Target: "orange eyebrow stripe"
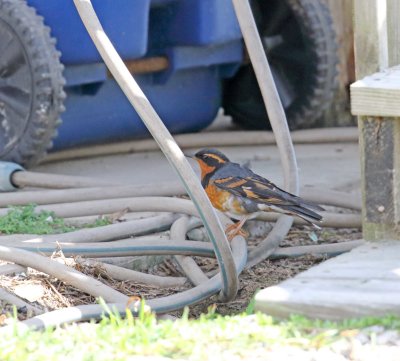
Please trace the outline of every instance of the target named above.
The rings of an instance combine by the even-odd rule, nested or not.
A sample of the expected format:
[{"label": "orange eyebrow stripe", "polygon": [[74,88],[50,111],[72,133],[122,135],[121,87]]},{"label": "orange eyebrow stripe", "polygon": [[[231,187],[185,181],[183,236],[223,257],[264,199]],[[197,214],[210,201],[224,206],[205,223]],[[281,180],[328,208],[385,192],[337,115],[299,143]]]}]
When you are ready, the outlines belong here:
[{"label": "orange eyebrow stripe", "polygon": [[218,156],[214,154],[207,154],[209,158],[210,157],[216,160],[220,163],[225,163],[225,161],[221,158]]}]

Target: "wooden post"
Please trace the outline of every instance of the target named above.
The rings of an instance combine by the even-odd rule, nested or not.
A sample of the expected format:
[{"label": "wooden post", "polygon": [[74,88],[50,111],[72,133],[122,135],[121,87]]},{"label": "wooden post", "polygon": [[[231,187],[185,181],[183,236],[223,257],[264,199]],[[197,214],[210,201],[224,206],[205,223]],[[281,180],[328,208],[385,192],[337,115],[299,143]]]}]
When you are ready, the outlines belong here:
[{"label": "wooden post", "polygon": [[[400,116],[395,112],[381,116],[383,113],[367,116],[373,113],[363,112],[363,107],[357,107],[359,110],[352,113],[358,115],[359,134],[360,134],[362,196],[363,193],[363,233],[366,240],[400,239]],[[354,0],[355,59],[356,59],[356,79],[360,79],[400,63],[400,22],[398,20],[400,0]],[[357,88],[357,83],[352,85],[352,107],[358,102],[355,95],[361,94],[358,91],[363,88],[364,94],[374,94],[373,90],[361,87]],[[384,100],[383,104],[390,104]],[[367,104],[371,108],[371,101]]]},{"label": "wooden post", "polygon": [[352,12],[353,6],[352,1],[346,0],[323,0],[330,10],[333,20],[333,24],[336,35],[336,39],[338,46],[337,52],[339,60],[338,68],[339,72],[337,82],[337,88],[335,92],[333,104],[328,108],[319,121],[320,126],[328,127],[347,126],[356,124],[356,118],[351,115],[349,111],[349,106],[350,102],[349,95],[349,85],[354,82],[355,78],[354,69],[354,60],[353,17]]}]

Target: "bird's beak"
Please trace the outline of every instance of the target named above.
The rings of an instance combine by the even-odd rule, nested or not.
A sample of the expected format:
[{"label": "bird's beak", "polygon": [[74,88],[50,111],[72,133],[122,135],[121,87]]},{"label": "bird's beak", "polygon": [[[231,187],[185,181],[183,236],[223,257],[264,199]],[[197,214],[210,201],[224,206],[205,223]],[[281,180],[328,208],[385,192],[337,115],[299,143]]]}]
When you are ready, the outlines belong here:
[{"label": "bird's beak", "polygon": [[195,156],[191,154],[188,154],[184,153],[184,156],[191,159],[195,159]]}]

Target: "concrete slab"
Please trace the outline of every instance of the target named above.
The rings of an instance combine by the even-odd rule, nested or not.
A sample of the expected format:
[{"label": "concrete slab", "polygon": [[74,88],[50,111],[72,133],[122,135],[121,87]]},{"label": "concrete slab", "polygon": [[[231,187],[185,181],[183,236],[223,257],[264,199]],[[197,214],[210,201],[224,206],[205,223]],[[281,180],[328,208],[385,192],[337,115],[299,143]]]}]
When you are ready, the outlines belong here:
[{"label": "concrete slab", "polygon": [[279,317],[287,317],[291,314],[301,314],[313,318],[338,320],[352,317],[394,315],[400,315],[400,242],[393,241],[391,242],[368,243],[340,256],[331,259],[275,286],[267,288],[259,292],[255,298],[255,309]]}]

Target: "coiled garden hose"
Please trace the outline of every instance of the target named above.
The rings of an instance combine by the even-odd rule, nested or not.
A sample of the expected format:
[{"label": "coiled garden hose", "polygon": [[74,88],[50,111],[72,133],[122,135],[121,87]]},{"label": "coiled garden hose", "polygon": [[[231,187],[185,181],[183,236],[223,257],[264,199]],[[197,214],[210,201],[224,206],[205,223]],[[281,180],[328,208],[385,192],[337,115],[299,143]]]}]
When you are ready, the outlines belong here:
[{"label": "coiled garden hose", "polygon": [[188,193],[194,203],[205,226],[215,250],[216,257],[220,266],[222,275],[222,297],[226,300],[231,300],[236,296],[238,288],[238,276],[231,250],[222,227],[214,210],[197,177],[179,147],[134,79],[104,31],[90,0],[74,0],[75,5],[82,20],[90,36],[109,70],[139,115],[168,160],[178,174]]},{"label": "coiled garden hose", "polygon": [[[237,0],[232,0],[247,49],[261,92],[264,101],[271,126],[275,136],[283,168],[284,182],[285,189],[292,193],[297,195],[299,191],[299,184],[297,163],[295,153],[288,126],[285,114],[273,77],[257,28],[252,12],[249,1]],[[273,228],[265,240],[260,243],[256,248],[249,252],[249,267],[267,258],[279,245],[289,231],[293,222],[293,218],[288,216],[280,216]]]},{"label": "coiled garden hose", "polygon": [[[244,146],[248,145],[255,146],[275,145],[276,141],[273,132],[267,131],[237,131],[225,131],[209,132],[190,134],[179,134],[174,136],[177,143],[182,149],[194,148],[197,149],[207,147]],[[159,148],[156,142],[151,139],[138,140],[84,147],[65,150],[49,154],[40,164],[92,157],[98,157],[118,154],[137,153],[158,150]],[[291,135],[293,143],[300,144],[339,143],[358,142],[358,129],[355,127],[348,127],[344,133],[342,128],[323,128],[291,131]]]},{"label": "coiled garden hose", "polygon": [[51,275],[63,281],[80,289],[84,289],[88,293],[97,297],[104,297],[110,302],[122,302],[127,301],[128,297],[108,286],[70,267],[68,267],[56,261],[38,254],[17,248],[0,245],[0,259],[11,262],[38,270]]},{"label": "coiled garden hose", "polygon": [[[162,196],[180,194],[187,191],[194,203],[181,199],[161,197],[138,197],[138,188],[101,182],[82,178],[56,176],[52,179],[29,172],[14,172],[11,183],[18,186],[43,186],[53,188],[77,188],[110,186],[108,193],[99,199],[103,188],[51,191],[36,210],[47,209],[62,217],[79,217],[116,212],[125,209],[134,212],[174,212],[157,218],[165,221],[163,228],[172,224],[170,240],[135,240],[134,238],[123,240],[117,238],[133,231],[124,227],[102,228],[108,232],[103,237],[81,231],[74,234],[47,237],[18,237],[7,239],[3,237],[0,249],[0,258],[44,271],[93,295],[99,296],[110,302],[119,302],[111,306],[123,315],[126,311],[128,296],[94,283],[92,278],[84,276],[85,285],[79,282],[78,272],[65,265],[55,266],[53,261],[41,256],[29,258],[32,253],[26,250],[52,253],[61,247],[65,255],[79,254],[92,257],[156,254],[170,254],[175,256],[183,271],[195,287],[173,295],[146,301],[156,313],[165,313],[199,302],[221,290],[224,300],[230,300],[235,297],[238,285],[238,276],[245,266],[249,266],[274,254],[278,257],[284,255],[299,255],[303,247],[294,247],[291,253],[277,247],[292,225],[292,217],[281,216],[271,232],[263,242],[249,253],[249,264],[247,260],[247,250],[245,241],[241,236],[236,237],[228,244],[222,226],[232,222],[224,216],[214,211],[198,180],[175,142],[136,83],[109,41],[100,24],[89,0],[73,0],[86,27],[109,69],[148,128],[157,143],[181,178],[184,188],[178,186],[173,189],[155,189],[149,186],[141,196],[149,194]],[[266,104],[283,165],[285,187],[292,193],[298,193],[298,177],[296,160],[285,117],[257,31],[248,1],[233,0],[234,5],[248,50],[259,81]],[[101,305],[89,305],[64,309],[37,316],[21,323],[28,327],[40,328],[58,325],[66,322],[81,321],[99,317],[106,312]],[[212,244],[186,240],[186,233],[196,222],[189,223],[188,216],[202,218]],[[189,256],[217,257],[220,272],[209,279]],[[139,278],[156,284],[162,282],[161,278],[116,268],[106,266],[110,272],[119,273],[119,277]],[[141,222],[149,232],[154,232],[154,219]],[[27,200],[37,199],[40,192],[24,192]],[[170,284],[183,284],[185,277],[167,279]],[[327,246],[325,252],[341,252],[336,248]],[[353,243],[347,245],[348,249],[357,245]],[[94,236],[97,242],[88,242]],[[8,328],[2,328],[0,332],[6,332]],[[29,181],[36,176],[35,183]],[[8,210],[2,209],[0,215]],[[316,248],[307,248],[312,252]],[[85,240],[80,244],[78,239]],[[5,199],[2,206],[7,204]],[[73,278],[66,278],[68,274]],[[57,239],[65,241],[60,243]]]},{"label": "coiled garden hose", "polygon": [[[233,276],[234,272],[225,235],[217,219],[210,203],[193,172],[179,148],[137,84],[134,80],[105,33],[97,17],[90,0],[73,0],[76,6],[83,22],[107,66],[146,125],[163,152],[181,177],[186,189],[199,211],[211,240],[214,245],[220,266],[226,267],[227,274],[223,273],[225,297],[232,299],[236,294],[237,290],[237,275]],[[290,193],[298,194],[299,186],[297,164],[293,146],[285,115],[262,44],[248,1],[238,0],[233,0],[236,15],[240,25],[245,43],[257,77],[280,154],[283,166],[285,187]],[[289,231],[292,224],[292,218],[287,216],[281,216],[270,236],[248,255],[250,259],[265,259],[264,255],[269,253],[271,249],[276,248]],[[228,294],[227,288],[229,279],[236,289]],[[202,214],[203,208],[207,213]],[[224,263],[229,260],[229,264]],[[233,274],[229,275],[230,270]]]},{"label": "coiled garden hose", "polygon": [[87,179],[86,177],[79,177],[63,175],[62,176],[54,174],[46,174],[35,172],[25,171],[23,172],[14,172],[11,177],[12,184],[20,188],[28,187],[53,188],[59,189],[70,188],[78,188],[93,187],[94,185],[101,186],[109,186],[113,185],[113,183],[100,180]]},{"label": "coiled garden hose", "polygon": [[[191,257],[187,257],[179,255],[175,255],[175,260],[179,266],[186,275],[193,285],[198,285],[208,280],[208,278],[197,264]],[[184,216],[175,221],[171,228],[171,239],[184,240],[186,239],[186,234],[188,230],[189,220],[187,216]]]},{"label": "coiled garden hose", "polygon": [[[34,239],[38,239],[48,243],[54,242],[63,243],[85,243],[106,242],[123,239],[124,238],[137,236],[143,234],[147,234],[169,229],[172,224],[179,217],[175,214],[169,213],[163,215],[136,220],[129,221],[91,228],[82,229],[62,234],[35,236],[29,238]],[[1,241],[6,242],[9,238],[13,240],[14,236],[3,236]]]}]

